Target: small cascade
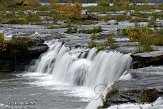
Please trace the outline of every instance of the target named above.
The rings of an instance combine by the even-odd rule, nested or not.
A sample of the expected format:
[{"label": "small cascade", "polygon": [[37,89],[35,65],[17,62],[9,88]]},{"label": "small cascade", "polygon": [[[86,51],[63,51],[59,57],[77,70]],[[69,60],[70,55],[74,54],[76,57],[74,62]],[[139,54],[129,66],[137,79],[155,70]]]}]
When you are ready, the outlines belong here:
[{"label": "small cascade", "polygon": [[40,57],[39,61],[37,61],[36,66],[35,72],[46,73],[51,75],[55,82],[56,81],[68,83],[72,85],[87,86],[85,87],[94,88],[96,85],[101,84],[107,84],[111,83],[116,80],[130,67],[131,59],[130,54],[124,54],[114,51],[106,52],[101,50],[98,54],[96,48],[91,49],[87,55],[86,57],[86,51],[83,51],[85,50],[79,48],[70,50],[70,48],[57,41],[51,41],[47,43],[49,46],[49,50]]},{"label": "small cascade", "polygon": [[96,48],[92,48],[89,52],[89,53],[87,57],[88,60],[93,60],[96,54],[97,50]]},{"label": "small cascade", "polygon": [[36,72],[49,73],[52,69],[52,65],[56,62],[54,62],[56,58],[58,55],[58,53],[62,45],[62,43],[56,42],[53,43],[55,44],[52,44],[53,42],[54,41],[48,43],[49,47],[49,51],[48,51],[41,56],[41,59],[40,57],[38,64],[37,62]]},{"label": "small cascade", "polygon": [[111,51],[108,53],[101,51],[95,57],[93,61],[93,63],[87,76],[86,77],[86,86],[94,88],[96,85],[103,84],[109,84],[116,80],[118,80],[121,75],[130,67],[131,57],[130,59],[130,54],[125,55],[118,52],[112,51]]},{"label": "small cascade", "polygon": [[84,85],[87,74],[90,70],[90,69],[92,62],[86,59],[79,59],[74,62],[72,64],[69,70],[68,69],[68,73],[69,77],[67,78],[67,82],[71,82],[69,83],[81,86]]}]

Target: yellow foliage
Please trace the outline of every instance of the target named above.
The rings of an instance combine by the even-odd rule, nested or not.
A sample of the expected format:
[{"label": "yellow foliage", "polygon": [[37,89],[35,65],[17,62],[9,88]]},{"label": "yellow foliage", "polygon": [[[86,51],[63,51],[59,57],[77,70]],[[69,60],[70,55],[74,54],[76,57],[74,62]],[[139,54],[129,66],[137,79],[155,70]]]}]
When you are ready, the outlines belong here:
[{"label": "yellow foliage", "polygon": [[138,52],[151,51],[155,50],[151,45],[154,43],[153,38],[155,38],[151,36],[153,31],[150,30],[150,28],[140,27],[138,28],[130,28],[126,29],[125,33],[127,33],[128,38],[132,41],[137,41],[139,42],[138,49],[137,47],[136,52]]},{"label": "yellow foliage", "polygon": [[145,38],[145,40],[148,36],[149,38],[150,30],[146,28],[128,28],[127,27],[126,32],[130,40],[135,41],[140,41],[140,40]]},{"label": "yellow foliage", "polygon": [[83,8],[81,3],[76,2],[74,3],[70,3],[62,4],[58,5],[56,11],[57,9],[56,13],[57,11],[57,16],[60,18],[68,20],[72,19],[76,19],[80,17],[82,11],[82,7]]}]

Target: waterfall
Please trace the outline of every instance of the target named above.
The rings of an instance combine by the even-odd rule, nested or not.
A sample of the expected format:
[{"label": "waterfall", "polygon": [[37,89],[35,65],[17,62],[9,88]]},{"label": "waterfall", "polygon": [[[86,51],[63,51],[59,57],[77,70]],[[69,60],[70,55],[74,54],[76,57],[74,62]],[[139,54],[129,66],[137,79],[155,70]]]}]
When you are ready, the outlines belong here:
[{"label": "waterfall", "polygon": [[86,53],[83,48],[73,49],[71,51],[71,49],[60,42],[56,41],[51,41],[47,43],[49,46],[49,50],[40,57],[36,64],[36,67],[35,72],[44,73],[51,75],[55,82],[56,81],[68,83],[71,85],[76,85],[88,87],[93,89],[96,85],[101,84],[109,84],[116,80],[130,67],[131,59],[130,54],[124,54],[114,51],[107,52],[103,51],[97,52],[96,48],[89,50],[86,57],[84,56]]}]

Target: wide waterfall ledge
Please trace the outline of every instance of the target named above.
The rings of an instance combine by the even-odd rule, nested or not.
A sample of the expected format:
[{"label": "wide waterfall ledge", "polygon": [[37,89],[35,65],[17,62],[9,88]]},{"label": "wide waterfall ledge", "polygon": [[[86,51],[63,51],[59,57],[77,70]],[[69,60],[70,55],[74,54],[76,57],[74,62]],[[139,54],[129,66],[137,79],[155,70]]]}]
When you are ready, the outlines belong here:
[{"label": "wide waterfall ledge", "polygon": [[103,51],[97,52],[97,48],[93,48],[90,50],[82,48],[71,48],[67,47],[62,43],[54,40],[52,41],[47,42],[48,47],[49,45],[49,50],[43,54],[42,54],[38,60],[36,60],[35,64],[28,69],[31,72],[35,72],[49,75],[51,80],[68,84],[74,86],[79,86],[86,87],[92,90],[94,90],[95,87],[99,85],[106,84],[101,87],[96,89],[96,91],[98,90],[99,91],[103,90],[104,86],[109,85],[120,78],[124,73],[126,70],[130,68],[131,63],[132,59],[129,54],[123,54],[119,52],[113,51],[107,52]]}]

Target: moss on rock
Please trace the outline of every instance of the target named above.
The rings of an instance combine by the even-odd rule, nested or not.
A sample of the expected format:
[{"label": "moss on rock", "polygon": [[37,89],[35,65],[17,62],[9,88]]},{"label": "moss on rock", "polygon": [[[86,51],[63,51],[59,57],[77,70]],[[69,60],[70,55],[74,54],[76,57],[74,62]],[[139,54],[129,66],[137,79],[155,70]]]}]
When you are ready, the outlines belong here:
[{"label": "moss on rock", "polygon": [[139,99],[141,102],[153,102],[154,101],[159,97],[158,92],[156,89],[145,89],[143,90],[142,91],[140,94]]}]

